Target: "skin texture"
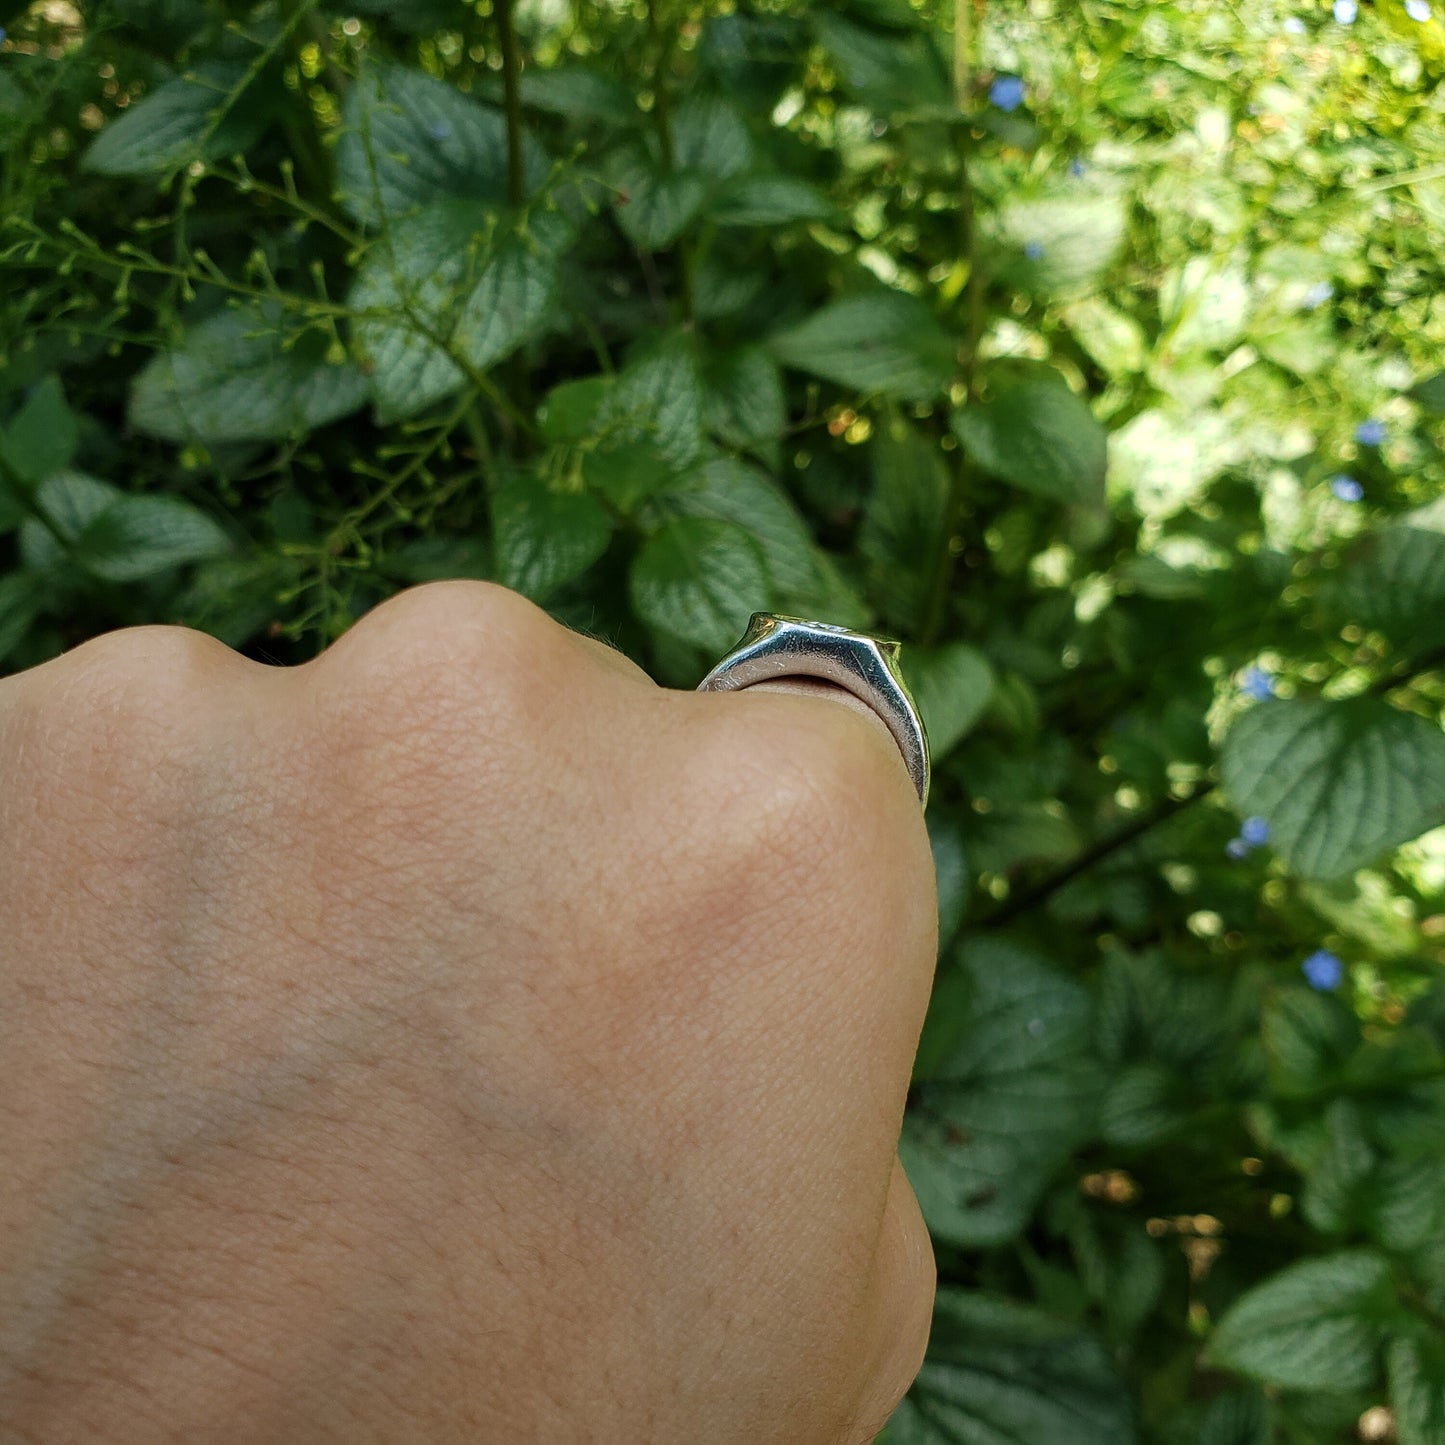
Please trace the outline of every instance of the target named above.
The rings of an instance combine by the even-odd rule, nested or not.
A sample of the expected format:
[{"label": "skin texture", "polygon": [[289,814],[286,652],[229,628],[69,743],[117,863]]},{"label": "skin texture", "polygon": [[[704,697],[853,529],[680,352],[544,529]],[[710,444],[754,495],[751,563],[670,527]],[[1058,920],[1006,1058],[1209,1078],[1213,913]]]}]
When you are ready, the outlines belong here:
[{"label": "skin texture", "polygon": [[8,1442],[694,1442],[867,1442],[879,1431],[922,1359],[934,1287],[934,1258],[894,1146],[932,974],[936,929],[932,866],[917,799],[892,739],[872,715],[814,687],[697,695],[658,688],[627,660],[498,587],[472,582],[420,586],[381,605],[310,665],[270,669],[184,628],[135,628],[104,636],[0,686],[0,1438]]}]

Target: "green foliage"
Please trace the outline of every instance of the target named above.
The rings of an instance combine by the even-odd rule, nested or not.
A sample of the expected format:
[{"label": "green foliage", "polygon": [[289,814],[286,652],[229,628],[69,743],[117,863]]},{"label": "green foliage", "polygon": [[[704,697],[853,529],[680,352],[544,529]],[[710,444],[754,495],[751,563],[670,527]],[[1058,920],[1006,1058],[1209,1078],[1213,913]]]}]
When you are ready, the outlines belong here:
[{"label": "green foliage", "polygon": [[442,577],[492,577],[627,650],[666,684],[689,688],[764,607],[895,634],[934,744],[929,826],[939,884],[940,962],[899,1148],[934,1234],[942,1282],[930,1359],[885,1437],[894,1445],[1334,1445],[1383,1417],[1402,1445],[1445,1443],[1445,503],[1445,24],[1379,0],[1345,24],[1323,0],[1004,0],[945,6],[939,0],[518,6],[517,74],[488,6],[109,0],[91,7],[9,6],[0,80],[0,661],[19,670],[116,625],[182,621],[272,663],[309,657],[397,587]]}]

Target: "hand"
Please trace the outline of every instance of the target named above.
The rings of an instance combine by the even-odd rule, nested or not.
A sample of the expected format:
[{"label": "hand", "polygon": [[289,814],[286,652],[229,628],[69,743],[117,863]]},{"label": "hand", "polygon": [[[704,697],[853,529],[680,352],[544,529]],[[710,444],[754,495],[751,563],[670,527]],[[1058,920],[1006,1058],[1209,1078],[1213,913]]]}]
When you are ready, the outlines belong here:
[{"label": "hand", "polygon": [[6,1441],[686,1442],[863,1442],[877,1433],[919,1367],[935,1273],[927,1236],[894,1151],[936,948],[933,873],[916,794],[883,726],[831,697],[665,691],[616,652],[565,630],[523,599],[483,583],[437,583],[385,602],[310,665],[268,669],[184,628],[129,628],[0,684],[0,1435]]}]

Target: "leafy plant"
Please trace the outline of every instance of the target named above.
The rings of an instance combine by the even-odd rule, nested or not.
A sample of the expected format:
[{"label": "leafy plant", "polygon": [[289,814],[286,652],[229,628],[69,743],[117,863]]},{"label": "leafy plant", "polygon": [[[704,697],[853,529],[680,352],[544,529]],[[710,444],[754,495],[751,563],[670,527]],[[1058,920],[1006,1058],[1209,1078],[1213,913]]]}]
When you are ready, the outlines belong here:
[{"label": "leafy plant", "polygon": [[183,621],[271,662],[302,659],[399,586],[442,576],[494,577],[634,654],[667,684],[690,687],[761,608],[897,633],[934,743],[941,960],[900,1148],[934,1234],[942,1282],[930,1360],[887,1434],[896,1445],[1445,1441],[1445,676],[1445,124],[1445,22],[1428,4],[1272,0],[1042,0],[685,2],[116,0],[78,7],[0,6],[0,547],[0,661],[25,668],[108,626]]}]

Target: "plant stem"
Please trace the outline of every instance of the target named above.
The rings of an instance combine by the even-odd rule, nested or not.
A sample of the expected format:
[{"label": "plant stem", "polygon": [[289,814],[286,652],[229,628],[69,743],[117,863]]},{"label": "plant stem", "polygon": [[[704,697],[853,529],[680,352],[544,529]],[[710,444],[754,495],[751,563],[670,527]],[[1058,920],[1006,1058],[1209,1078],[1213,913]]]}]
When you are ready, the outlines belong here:
[{"label": "plant stem", "polygon": [[495,10],[502,56],[504,102],[507,124],[509,198],[513,206],[520,208],[526,201],[526,188],[522,152],[522,114],[519,85],[521,68],[514,22],[513,0],[496,0]]},{"label": "plant stem", "polygon": [[[675,166],[676,156],[672,123],[669,72],[675,40],[675,30],[663,27],[658,14],[659,0],[647,0],[647,24],[655,59],[655,71],[653,81],[654,106],[653,110],[665,168],[670,172]],[[678,241],[681,307],[684,318],[689,326],[695,326],[694,285],[696,258],[691,242],[685,237]]]},{"label": "plant stem", "polygon": [[1045,901],[1077,877],[1215,791],[1218,784],[1211,782],[1199,782],[1184,797],[1164,799],[1151,810],[1123,828],[1086,849],[1063,867],[1033,885],[1013,895],[975,925],[981,928],[996,928],[1010,922],[1022,913]]}]

